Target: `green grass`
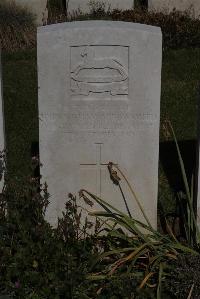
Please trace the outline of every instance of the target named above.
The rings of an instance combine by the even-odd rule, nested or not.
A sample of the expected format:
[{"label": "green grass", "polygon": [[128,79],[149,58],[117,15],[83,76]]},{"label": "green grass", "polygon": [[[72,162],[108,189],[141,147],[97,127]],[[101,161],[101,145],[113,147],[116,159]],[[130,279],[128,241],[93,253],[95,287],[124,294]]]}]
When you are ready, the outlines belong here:
[{"label": "green grass", "polygon": [[[197,105],[198,101],[197,88],[199,80],[200,64],[200,49],[181,49],[177,50],[169,50],[163,54],[162,81],[161,108],[160,142],[174,139],[170,136],[166,139],[167,132],[163,129],[162,123],[167,119],[170,120],[176,133],[177,138],[179,141],[197,139]],[[168,178],[164,172],[163,167],[160,162],[159,173],[159,199],[163,206],[165,212],[170,213],[176,211],[176,194],[168,182]],[[175,175],[179,174],[180,177],[181,175],[180,169],[178,169]],[[191,151],[188,155],[195,154]],[[176,156],[176,150],[174,146],[174,151]],[[177,160],[178,162],[178,155]]]},{"label": "green grass", "polygon": [[[2,61],[3,63],[4,99],[5,105],[5,116],[8,157],[8,165],[10,173],[14,176],[20,177],[29,174],[29,166],[31,147],[31,142],[38,141],[37,98],[37,63],[35,50],[27,50],[27,51],[12,53],[3,53]],[[178,140],[196,139],[197,107],[197,87],[200,71],[200,49],[182,49],[180,50],[171,50],[163,53],[162,82],[161,113],[161,135],[160,140],[164,141],[165,139],[162,128],[162,121],[166,119],[170,119],[175,130]],[[165,174],[160,164],[159,198],[164,204],[165,211],[169,212],[175,208],[175,200],[174,195],[168,182]]]},{"label": "green grass", "polygon": [[31,143],[38,140],[37,95],[37,74],[36,51],[31,50],[22,52],[6,54],[2,54],[3,70],[3,91],[4,101],[5,119],[6,141],[6,146],[8,153],[8,167],[11,175],[19,177],[23,175],[27,175],[29,172],[30,163]]},{"label": "green grass", "polygon": [[[197,87],[199,79],[200,65],[200,49],[181,49],[179,50],[171,50],[165,53],[163,59],[162,82],[161,111],[161,120],[170,119],[174,127],[177,136],[179,140],[196,139],[197,109]],[[163,135],[161,131],[161,140],[163,140]]]}]

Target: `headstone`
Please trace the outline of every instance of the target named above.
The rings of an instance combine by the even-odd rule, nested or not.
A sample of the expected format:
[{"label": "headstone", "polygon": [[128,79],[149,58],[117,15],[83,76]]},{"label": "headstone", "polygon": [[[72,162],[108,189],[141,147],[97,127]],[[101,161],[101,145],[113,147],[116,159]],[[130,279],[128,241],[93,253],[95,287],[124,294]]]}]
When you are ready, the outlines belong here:
[{"label": "headstone", "polygon": [[35,15],[36,15],[36,21],[38,25],[46,24],[48,16],[47,5],[47,0],[14,0],[16,4],[23,6],[21,7],[25,7],[28,9]]},{"label": "headstone", "polygon": [[[161,73],[162,37],[160,28],[156,27],[125,22],[95,21],[82,21],[47,26],[38,28],[39,108],[40,130],[40,159],[42,164],[41,173],[43,180],[49,185],[50,203],[46,218],[54,225],[58,216],[64,208],[68,193],[77,194],[80,188],[84,188],[101,197],[123,211],[127,212],[118,186],[112,184],[107,167],[108,162],[116,163],[126,175],[138,196],[153,226],[156,227],[157,217],[158,159]],[[122,180],[121,185],[133,217],[144,220],[126,184]]]},{"label": "headstone", "polygon": [[200,14],[200,1],[198,0],[164,0],[166,1],[160,0],[147,0],[149,1],[148,8],[149,6],[149,10],[162,11],[167,13],[171,12],[175,7],[176,10],[183,11],[190,11],[192,17],[193,15],[195,18],[199,18]]},{"label": "headstone", "polygon": [[122,10],[133,9],[134,7],[134,0],[89,0],[66,0],[67,5],[67,9],[68,13],[72,14],[76,11],[79,10],[84,13],[89,13],[91,9],[91,8],[96,7],[104,7],[106,11],[110,8],[111,10],[114,9],[118,9]]},{"label": "headstone", "polygon": [[5,146],[4,141],[4,129],[3,112],[3,101],[2,84],[2,77],[1,60],[1,50],[0,52],[0,193],[2,190],[4,181],[3,178],[3,161],[1,157],[1,153],[3,152]]}]

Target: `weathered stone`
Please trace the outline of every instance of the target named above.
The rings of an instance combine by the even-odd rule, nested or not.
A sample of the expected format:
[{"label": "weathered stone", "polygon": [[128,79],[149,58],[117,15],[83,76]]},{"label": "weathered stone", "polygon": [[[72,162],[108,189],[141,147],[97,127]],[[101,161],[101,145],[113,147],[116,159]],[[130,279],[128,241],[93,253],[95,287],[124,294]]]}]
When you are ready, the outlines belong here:
[{"label": "weathered stone", "polygon": [[164,0],[166,1],[160,0],[149,0],[149,10],[153,10],[166,12],[167,13],[171,12],[175,7],[176,10],[185,11],[189,11],[192,17],[198,18],[200,15],[200,1],[198,0]]},{"label": "weathered stone", "polygon": [[66,0],[67,6],[67,12],[71,14],[76,11],[79,10],[84,13],[86,13],[90,12],[91,9],[95,7],[104,7],[106,9],[104,10],[112,9],[116,9],[125,10],[134,8],[134,0],[92,0],[94,1],[88,0]]},{"label": "weathered stone", "polygon": [[[117,164],[124,172],[129,180],[153,226],[156,227],[157,219],[158,158],[159,146],[159,131],[162,37],[160,28],[138,24],[122,22],[90,21],[83,21],[46,26],[38,29],[39,107],[40,131],[40,156],[43,166],[41,170],[43,181],[47,181],[51,195],[47,218],[53,226],[64,208],[68,193],[78,194],[79,189],[84,188],[98,195],[126,213],[125,206],[119,188],[111,182],[107,164],[111,161]],[[138,219],[144,220],[138,207],[126,184],[122,179],[121,184],[132,215]]]}]

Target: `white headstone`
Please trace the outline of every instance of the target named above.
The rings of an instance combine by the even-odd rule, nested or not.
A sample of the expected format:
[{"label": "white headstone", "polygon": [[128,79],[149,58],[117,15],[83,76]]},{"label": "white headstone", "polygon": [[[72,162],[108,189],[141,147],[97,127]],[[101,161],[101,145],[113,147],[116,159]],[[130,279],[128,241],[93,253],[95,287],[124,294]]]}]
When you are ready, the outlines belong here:
[{"label": "white headstone", "polygon": [[36,21],[38,25],[46,24],[47,19],[48,17],[47,4],[47,0],[14,0],[15,3],[22,6],[22,7],[26,7],[28,9],[34,14],[36,15]]},{"label": "white headstone", "polygon": [[189,10],[192,16],[196,17],[197,19],[200,15],[200,1],[198,0],[164,0],[166,1],[160,0],[148,0],[149,5],[148,3],[149,10],[153,10],[166,12],[167,13],[171,12],[174,8],[177,10],[184,11]]},{"label": "white headstone", "polygon": [[[122,22],[92,21],[83,21],[46,26],[38,29],[39,108],[40,128],[40,158],[43,165],[41,172],[43,182],[47,181],[51,195],[47,218],[54,225],[58,216],[64,208],[68,193],[78,194],[79,189],[84,188],[100,196],[126,213],[125,206],[118,187],[111,182],[107,166],[110,161],[116,163],[127,176],[139,198],[153,226],[156,227],[157,219],[158,158],[159,146],[159,127],[161,72],[162,36],[160,28],[138,24]],[[122,182],[122,188],[133,216],[143,221],[144,219],[126,185]]]},{"label": "white headstone", "polygon": [[[0,154],[5,149],[4,138],[4,128],[3,111],[3,101],[2,84],[2,76],[1,59],[1,50],[0,53]],[[2,168],[3,166],[1,156],[0,159],[0,193],[2,190],[3,184],[4,182],[2,174]]]},{"label": "white headstone", "polygon": [[134,8],[134,0],[90,0],[66,0],[68,13],[72,13],[71,14],[76,11],[79,10],[84,13],[88,13],[92,7],[99,7],[103,3],[105,10],[111,9],[116,9],[125,10]]}]

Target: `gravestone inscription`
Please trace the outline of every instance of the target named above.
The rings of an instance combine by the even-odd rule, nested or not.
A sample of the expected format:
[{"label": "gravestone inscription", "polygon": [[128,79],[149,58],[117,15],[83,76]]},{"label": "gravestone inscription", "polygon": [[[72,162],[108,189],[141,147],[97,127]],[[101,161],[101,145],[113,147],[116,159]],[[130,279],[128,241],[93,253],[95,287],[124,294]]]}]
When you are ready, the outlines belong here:
[{"label": "gravestone inscription", "polygon": [[[40,158],[43,165],[41,172],[43,179],[49,184],[50,202],[46,217],[54,226],[64,207],[68,193],[78,194],[79,189],[84,188],[101,197],[126,213],[126,209],[117,186],[113,185],[107,166],[110,161],[116,164],[124,171],[138,196],[153,226],[156,228],[157,210],[159,128],[161,71],[162,39],[160,28],[138,24],[122,22],[92,21],[82,21],[42,27],[38,29],[38,62],[39,102],[40,136]],[[129,190],[122,179],[121,185],[128,203],[132,216],[143,221],[142,215]]]}]

